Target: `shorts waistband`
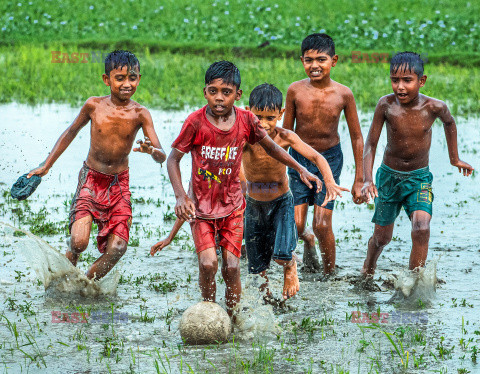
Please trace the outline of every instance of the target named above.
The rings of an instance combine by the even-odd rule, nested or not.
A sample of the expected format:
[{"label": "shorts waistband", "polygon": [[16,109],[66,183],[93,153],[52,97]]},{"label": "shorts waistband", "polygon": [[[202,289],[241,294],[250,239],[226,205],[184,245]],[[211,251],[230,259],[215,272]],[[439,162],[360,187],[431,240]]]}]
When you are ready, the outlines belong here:
[{"label": "shorts waistband", "polygon": [[249,203],[256,205],[268,205],[285,199],[289,197],[289,196],[293,196],[291,191],[289,189],[286,193],[272,200],[266,201],[262,201],[254,199],[248,195],[246,195],[246,201]]},{"label": "shorts waistband", "polygon": [[419,175],[424,174],[429,172],[429,166],[422,168],[410,171],[400,171],[393,169],[382,163],[379,167],[385,170],[385,171],[403,176]]},{"label": "shorts waistband", "polygon": [[89,170],[91,172],[95,174],[106,179],[112,179],[112,180],[116,178],[127,176],[129,172],[129,168],[128,168],[121,172],[117,174],[109,174],[103,173],[92,168],[87,165],[85,161],[84,160],[83,167]]},{"label": "shorts waistband", "polygon": [[328,155],[332,153],[336,153],[340,151],[341,151],[341,145],[339,142],[338,144],[330,148],[325,151],[321,152],[321,153],[323,156]]},{"label": "shorts waistband", "polygon": [[[341,143],[338,143],[338,144],[322,152],[319,153],[324,156],[328,156],[331,154],[335,154],[341,152]],[[294,154],[304,158],[305,160],[309,160],[303,156],[294,149],[292,148],[290,148],[291,152]]]}]

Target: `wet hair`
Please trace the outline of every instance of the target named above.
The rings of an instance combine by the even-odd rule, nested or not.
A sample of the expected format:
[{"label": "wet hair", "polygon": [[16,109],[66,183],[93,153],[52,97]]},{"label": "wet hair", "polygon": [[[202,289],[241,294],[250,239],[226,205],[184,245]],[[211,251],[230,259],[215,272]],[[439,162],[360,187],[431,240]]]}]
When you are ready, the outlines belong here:
[{"label": "wet hair", "polygon": [[250,108],[255,108],[259,110],[281,110],[282,108],[283,96],[280,90],[272,84],[265,83],[255,87],[252,91],[249,98],[249,104]]},{"label": "wet hair", "polygon": [[128,70],[137,67],[140,72],[140,64],[136,56],[132,53],[128,51],[122,50],[115,50],[107,55],[105,59],[105,74],[110,75],[110,72],[115,69],[120,68],[120,69],[127,65]]},{"label": "wet hair", "polygon": [[302,57],[307,50],[313,50],[326,53],[332,57],[335,55],[335,45],[333,39],[329,35],[322,33],[316,33],[309,35],[302,41],[301,49]]},{"label": "wet hair", "polygon": [[222,60],[223,61],[218,61],[210,65],[205,74],[205,85],[210,84],[213,80],[218,79],[222,79],[225,84],[230,84],[235,86],[237,90],[239,89],[241,84],[241,80],[240,73],[238,69],[233,63],[228,61]]},{"label": "wet hair", "polygon": [[398,70],[403,67],[403,72],[410,70],[417,74],[419,78],[423,76],[424,70],[424,63],[422,59],[419,54],[412,52],[405,51],[405,52],[398,53],[394,55],[390,62],[390,73],[397,73]]}]

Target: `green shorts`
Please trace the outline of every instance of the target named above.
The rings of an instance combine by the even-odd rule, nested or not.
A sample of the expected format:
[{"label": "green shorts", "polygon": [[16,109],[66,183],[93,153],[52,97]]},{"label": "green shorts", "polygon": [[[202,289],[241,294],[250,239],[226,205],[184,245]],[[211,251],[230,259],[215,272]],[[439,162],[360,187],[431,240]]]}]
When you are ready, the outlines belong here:
[{"label": "green shorts", "polygon": [[408,172],[398,171],[390,168],[382,163],[376,174],[376,184],[378,191],[378,198],[375,198],[375,213],[371,221],[381,226],[386,226],[393,223],[399,214],[402,207],[403,206],[409,218],[414,211],[419,210],[424,211],[432,215],[432,204],[434,197],[432,191],[432,187],[433,176],[428,167]]}]

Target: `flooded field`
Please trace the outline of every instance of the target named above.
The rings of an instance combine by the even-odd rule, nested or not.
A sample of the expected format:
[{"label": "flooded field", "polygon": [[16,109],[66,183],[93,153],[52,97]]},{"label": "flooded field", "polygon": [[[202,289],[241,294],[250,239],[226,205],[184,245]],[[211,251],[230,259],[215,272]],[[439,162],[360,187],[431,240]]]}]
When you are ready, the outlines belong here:
[{"label": "flooded field", "polygon": [[[433,189],[435,196],[427,269],[417,279],[405,271],[410,253],[410,223],[403,210],[396,222],[393,239],[380,258],[375,280],[378,291],[358,291],[353,284],[365,259],[367,242],[373,230],[371,206],[355,206],[348,193],[335,204],[334,227],[337,243],[338,276],[326,282],[318,282],[319,274],[300,273],[300,293],[280,309],[264,305],[257,289],[258,279],[248,275],[246,261],[242,259],[242,284],[244,289],[238,326],[227,345],[183,346],[178,329],[179,320],[186,308],[200,300],[197,262],[189,227],[185,226],[172,244],[153,258],[149,254],[151,245],[167,235],[174,222],[174,198],[165,167],[161,168],[148,155],[132,154],[130,160],[130,178],[134,216],[129,247],[119,264],[102,284],[90,284],[82,274],[98,256],[94,234],[79,263],[80,272],[75,271],[56,250],[63,254],[68,246],[67,223],[70,201],[76,188],[78,172],[87,155],[89,144],[89,129],[83,129],[30,198],[22,203],[9,197],[9,188],[17,178],[43,161],[60,134],[76,116],[78,110],[62,105],[28,106],[12,104],[0,106],[2,116],[0,168],[0,369],[6,373],[279,373],[421,373],[425,372],[456,373],[480,373],[480,276],[480,190],[476,176],[465,178],[450,166],[443,128],[440,124],[434,125],[430,167],[434,176]],[[460,157],[479,169],[480,127],[476,119],[458,119]],[[160,140],[167,153],[188,112],[151,111]],[[346,123],[342,120],[340,129],[345,161],[340,184],[350,188],[353,182],[354,164]],[[280,267],[273,263],[270,272],[273,292],[277,298],[281,296],[283,277]],[[218,271],[217,301],[224,307],[224,283]],[[191,166],[188,156],[182,161],[184,182],[187,186]],[[360,114],[364,138],[371,120],[371,113]],[[375,166],[379,167],[385,143],[385,130],[378,148]],[[412,292],[409,297],[399,297],[394,284]],[[301,259],[304,247],[300,241],[296,251]],[[51,274],[61,275],[68,280],[56,278]]]}]

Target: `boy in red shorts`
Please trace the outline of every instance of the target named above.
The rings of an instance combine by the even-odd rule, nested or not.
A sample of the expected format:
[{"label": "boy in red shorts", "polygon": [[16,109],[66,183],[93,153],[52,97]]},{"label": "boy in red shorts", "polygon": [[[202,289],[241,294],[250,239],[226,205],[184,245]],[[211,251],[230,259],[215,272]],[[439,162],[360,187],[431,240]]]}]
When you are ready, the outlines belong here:
[{"label": "boy in red shorts", "polygon": [[138,140],[139,147],[132,150],[150,154],[155,161],[162,163],[167,158],[157,137],[149,110],[129,98],[135,93],[140,80],[140,63],[133,53],[121,50],[110,53],[105,60],[105,71],[103,82],[110,87],[110,95],[102,97],[90,97],[83,106],[78,116],[60,137],[47,158],[40,166],[29,173],[28,177],[35,175],[44,176],[85,125],[91,120],[91,139],[89,153],[79,174],[79,180],[76,192],[72,200],[69,227],[71,235],[70,248],[65,255],[75,267],[79,256],[87,247],[93,220],[98,224],[97,244],[101,255],[88,270],[87,277],[91,279],[100,279],[110,271],[126,251],[132,215],[129,186],[128,156],[137,132],[141,128],[145,136],[145,141]]},{"label": "boy in red shorts", "polygon": [[[199,263],[199,283],[204,301],[215,301],[216,291],[215,275],[218,267],[215,237],[219,236],[219,244],[222,248],[222,273],[226,286],[226,299],[227,311],[231,317],[233,310],[240,298],[241,288],[239,263],[243,233],[243,212],[245,208],[245,200],[242,193],[239,176],[243,147],[246,142],[253,144],[258,142],[270,156],[298,171],[303,182],[311,188],[313,182],[321,188],[320,180],[299,164],[271,139],[251,112],[233,106],[242,95],[240,73],[233,63],[226,61],[213,63],[206,72],[204,92],[208,105],[190,115],[185,122],[179,135],[172,145],[172,149],[167,162],[168,170],[177,201],[175,210],[177,217],[190,222]],[[180,169],[180,161],[186,152],[192,152],[192,169],[191,192],[188,197],[182,185]]]}]

